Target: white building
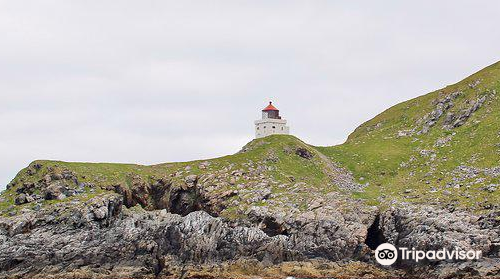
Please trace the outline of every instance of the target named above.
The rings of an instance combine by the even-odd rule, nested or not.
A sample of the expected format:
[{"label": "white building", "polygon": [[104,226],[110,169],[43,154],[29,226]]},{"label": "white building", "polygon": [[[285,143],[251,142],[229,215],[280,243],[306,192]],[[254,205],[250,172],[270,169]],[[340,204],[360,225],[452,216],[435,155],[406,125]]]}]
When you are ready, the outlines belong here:
[{"label": "white building", "polygon": [[289,134],[289,128],[290,127],[286,126],[287,121],[279,116],[279,110],[272,105],[270,101],[268,106],[262,110],[262,119],[255,121],[255,132],[256,138],[260,138],[275,134]]}]

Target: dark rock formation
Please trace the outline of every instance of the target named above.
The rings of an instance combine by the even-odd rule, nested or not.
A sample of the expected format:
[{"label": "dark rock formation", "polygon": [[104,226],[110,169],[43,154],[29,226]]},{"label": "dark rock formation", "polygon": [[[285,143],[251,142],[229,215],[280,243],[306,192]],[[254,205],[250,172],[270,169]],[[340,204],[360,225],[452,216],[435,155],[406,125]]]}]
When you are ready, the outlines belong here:
[{"label": "dark rock formation", "polygon": [[312,159],[314,155],[312,155],[314,154],[307,149],[305,148],[297,148],[294,153],[301,157],[307,159]]},{"label": "dark rock formation", "polygon": [[[463,211],[450,211],[429,206],[400,204],[379,213],[377,209],[347,200],[327,198],[309,211],[294,214],[263,207],[253,207],[246,213],[247,219],[231,221],[215,217],[203,211],[191,211],[187,214],[174,214],[166,211],[179,209],[185,203],[178,203],[176,207],[147,211],[138,206],[127,208],[123,206],[124,196],[120,194],[105,194],[84,202],[62,202],[52,207],[46,207],[37,212],[29,210],[15,217],[0,217],[0,278],[41,278],[49,276],[59,278],[73,277],[78,278],[132,278],[174,277],[186,271],[182,266],[191,265],[210,266],[247,259],[270,265],[291,261],[307,261],[319,258],[335,262],[350,260],[365,261],[376,266],[371,255],[373,249],[383,242],[389,242],[401,247],[413,247],[424,250],[457,247],[482,251],[485,258],[478,262],[436,262],[431,265],[400,264],[399,268],[411,272],[419,271],[425,278],[431,273],[434,277],[447,278],[458,275],[499,276],[500,265],[499,215],[492,213],[486,216],[476,216]],[[196,179],[186,179],[187,189],[194,187]],[[166,200],[183,199],[181,191]],[[151,196],[143,200],[155,199],[153,190]]]},{"label": "dark rock formation", "polygon": [[397,247],[407,247],[425,251],[432,250],[437,250],[445,248],[451,250],[458,248],[462,250],[477,250],[482,251],[483,258],[479,261],[436,261],[431,263],[424,261],[417,265],[413,262],[401,261],[401,267],[411,270],[416,270],[425,277],[448,278],[467,278],[486,277],[497,278],[500,274],[500,233],[498,229],[498,214],[491,213],[486,216],[477,216],[464,211],[450,211],[430,206],[422,206],[406,204],[400,204],[382,213],[380,220],[380,229],[388,242],[393,244]]},{"label": "dark rock formation", "polygon": [[452,93],[441,99],[436,102],[434,110],[433,110],[422,118],[419,122],[422,122],[422,129],[416,134],[424,134],[428,133],[429,129],[435,125],[438,121],[445,113],[447,111],[454,106],[454,100],[462,94],[461,90],[456,92]]},{"label": "dark rock formation", "polygon": [[465,122],[469,119],[471,115],[475,112],[483,105],[486,100],[486,96],[482,96],[476,100],[471,101],[466,108],[462,110],[457,113],[448,113],[444,121],[443,127],[446,129],[451,129],[459,127],[465,124]]},{"label": "dark rock formation", "polygon": [[236,223],[213,217],[202,211],[191,212],[184,217],[161,210],[147,211],[134,207],[127,209],[122,206],[123,197],[117,194],[107,194],[83,203],[63,203],[51,208],[45,208],[38,212],[29,211],[18,216],[0,219],[0,278],[45,276],[57,274],[63,277],[93,270],[94,275],[111,274],[118,277],[127,276],[167,275],[173,266],[178,267],[186,263],[213,264],[241,259],[250,258],[269,264],[320,257],[331,260],[339,260],[354,257],[358,247],[363,246],[373,216],[371,208],[344,213],[332,207],[325,207],[295,216],[254,208],[249,213],[249,220]]}]

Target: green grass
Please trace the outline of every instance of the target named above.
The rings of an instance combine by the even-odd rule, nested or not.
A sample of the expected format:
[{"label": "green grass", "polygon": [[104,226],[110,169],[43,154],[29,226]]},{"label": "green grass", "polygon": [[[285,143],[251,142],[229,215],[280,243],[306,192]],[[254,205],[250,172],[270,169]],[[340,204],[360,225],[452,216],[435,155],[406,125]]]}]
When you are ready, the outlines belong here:
[{"label": "green grass", "polygon": [[[329,179],[326,163],[319,157],[320,153],[352,172],[357,182],[370,185],[363,192],[352,193],[353,197],[364,199],[370,204],[378,204],[393,200],[408,201],[420,203],[452,204],[477,210],[481,209],[481,203],[497,204],[500,200],[499,192],[490,193],[481,189],[485,185],[499,182],[499,177],[484,177],[484,182],[464,181],[459,189],[449,188],[448,184],[453,183],[453,171],[460,165],[482,168],[500,166],[500,92],[500,63],[496,63],[454,85],[396,105],[358,127],[343,145],[324,147],[316,147],[308,145],[293,136],[276,135],[251,141],[243,148],[244,152],[213,159],[176,163],[170,163],[147,166],[131,164],[84,163],[38,160],[19,172],[13,181],[15,186],[1,194],[4,201],[0,203],[0,212],[6,212],[12,207],[16,189],[24,183],[41,181],[50,169],[54,171],[73,170],[80,182],[92,183],[99,187],[122,184],[130,186],[133,177],[138,176],[145,181],[166,177],[179,181],[189,174],[205,175],[238,170],[249,172],[251,168],[264,167],[263,175],[272,182],[269,186],[274,194],[285,196],[302,209],[306,208],[304,204],[316,196],[339,190]],[[421,130],[420,120],[434,109],[438,100],[457,91],[463,92],[454,102],[453,107],[448,112],[457,113],[470,106],[470,102],[487,95],[487,102],[467,120],[466,125],[450,130],[442,129],[445,115],[425,134],[399,137],[397,132],[412,130],[417,131]],[[310,150],[315,156],[309,160],[294,154],[298,147]],[[435,147],[436,140],[452,135],[452,141],[442,147]],[[233,190],[237,187],[223,180],[217,191]],[[296,193],[290,193],[287,189],[300,181],[306,184]],[[238,177],[236,184],[256,185],[259,181],[248,181]],[[235,208],[227,208],[227,216],[237,216],[242,213]],[[420,155],[420,150],[433,150],[435,158]],[[37,163],[43,167],[33,174],[28,172]],[[268,202],[255,202],[254,206],[265,206]],[[473,88],[468,85],[478,80],[480,84]],[[199,166],[204,162],[208,162],[206,169]]]},{"label": "green grass", "polygon": [[[72,171],[76,176],[79,183],[83,182],[94,184],[99,191],[91,195],[103,194],[108,186],[119,185],[131,186],[133,177],[139,176],[142,181],[150,181],[165,177],[174,181],[181,182],[185,176],[192,174],[203,175],[229,173],[237,169],[245,173],[250,173],[252,169],[263,168],[262,173],[270,183],[271,193],[287,196],[288,200],[299,202],[306,196],[311,196],[315,192],[335,189],[330,186],[327,187],[328,177],[325,173],[324,163],[317,155],[310,159],[306,159],[294,154],[297,148],[305,148],[314,153],[315,149],[292,136],[275,135],[266,138],[253,140],[244,147],[245,151],[231,155],[213,159],[187,162],[161,164],[149,166],[129,164],[96,163],[67,162],[38,160],[33,162],[26,168],[20,171],[13,181],[14,186],[2,193],[6,200],[0,203],[0,212],[8,213],[8,208],[12,207],[15,196],[17,195],[15,191],[25,183],[40,183],[48,173],[61,173],[66,170]],[[245,184],[247,189],[254,187],[260,182],[260,178],[253,177],[248,180],[238,176],[234,185],[229,184],[231,176],[229,174],[226,181],[220,181],[216,191],[236,190],[238,184]],[[301,194],[289,194],[286,188],[300,182],[306,183],[305,188]],[[227,208],[228,215],[235,215],[240,214],[233,209]],[[254,202],[253,206],[263,206],[268,202]],[[35,164],[41,166],[40,170],[34,171]],[[43,204],[47,205],[62,201],[50,201]],[[16,210],[22,209],[24,206],[15,206]],[[205,169],[200,167],[202,163],[207,165]],[[90,192],[86,191],[86,196],[90,196]],[[72,200],[69,198],[61,202]]]},{"label": "green grass", "polygon": [[[496,92],[500,92],[500,63],[496,63],[458,83],[445,88],[397,105],[389,109],[357,128],[349,137],[347,142],[341,145],[328,147],[318,147],[319,150],[352,171],[357,179],[363,178],[371,184],[364,192],[356,195],[369,199],[377,199],[384,194],[390,199],[428,203],[453,203],[467,208],[480,209],[477,204],[486,200],[491,204],[498,203],[500,196],[497,192],[489,193],[481,190],[478,184],[466,189],[450,190],[451,195],[444,195],[443,190],[446,184],[452,182],[453,174],[451,173],[459,164],[481,168],[499,166],[500,152],[500,103]],[[454,106],[448,111],[456,113],[470,106],[470,101],[476,100],[481,96],[488,95],[487,103],[474,113],[463,126],[448,131],[442,128],[445,116],[442,116],[437,124],[433,126],[427,134],[397,138],[398,131],[408,130],[418,127],[417,121],[435,108],[437,99],[457,91],[464,92],[454,102]],[[437,139],[453,135],[450,146],[438,147],[434,146]],[[432,162],[429,157],[422,157],[418,150],[434,150],[436,159]],[[494,183],[499,179],[485,177],[486,181],[482,184]],[[475,89],[468,86],[476,80],[482,81]],[[412,189],[411,195],[403,192],[407,189]],[[433,193],[432,188],[442,189]],[[402,168],[401,163],[409,165]],[[414,160],[408,162],[413,156]]]}]

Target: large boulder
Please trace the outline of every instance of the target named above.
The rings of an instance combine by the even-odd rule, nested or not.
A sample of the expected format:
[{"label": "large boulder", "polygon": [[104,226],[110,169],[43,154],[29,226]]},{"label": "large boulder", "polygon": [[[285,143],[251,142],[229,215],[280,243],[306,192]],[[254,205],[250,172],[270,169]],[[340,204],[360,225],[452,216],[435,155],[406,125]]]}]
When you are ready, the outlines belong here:
[{"label": "large boulder", "polygon": [[22,193],[17,196],[16,196],[15,200],[15,204],[18,205],[19,205],[23,204],[28,203],[27,195],[23,193]]},{"label": "large boulder", "polygon": [[47,200],[61,200],[65,198],[66,198],[66,194],[64,193],[66,189],[66,185],[64,181],[62,181],[58,180],[58,181],[53,182],[47,186],[45,190],[44,197]]}]

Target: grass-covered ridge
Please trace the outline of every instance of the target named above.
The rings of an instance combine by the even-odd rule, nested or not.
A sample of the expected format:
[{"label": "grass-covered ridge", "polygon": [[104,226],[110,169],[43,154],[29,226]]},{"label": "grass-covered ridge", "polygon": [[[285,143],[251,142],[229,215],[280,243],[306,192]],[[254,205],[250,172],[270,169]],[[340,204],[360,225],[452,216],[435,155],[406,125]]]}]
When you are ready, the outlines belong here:
[{"label": "grass-covered ridge", "polygon": [[[479,210],[487,208],[499,202],[500,194],[495,189],[499,182],[498,172],[493,168],[500,167],[500,104],[498,92],[500,92],[500,63],[496,63],[453,85],[417,98],[398,104],[358,127],[349,137],[346,143],[337,146],[317,148],[322,152],[352,171],[357,179],[369,181],[370,185],[362,195],[367,198],[372,198],[388,200],[394,199],[398,200],[442,204],[453,204]],[[455,123],[457,127],[449,127]],[[462,122],[458,116],[463,116]],[[448,103],[447,98],[453,100]]]},{"label": "grass-covered ridge", "polygon": [[[215,196],[232,192],[222,215],[236,216],[252,206],[267,206],[271,208],[289,208],[300,211],[307,210],[311,202],[332,192],[338,192],[363,199],[372,204],[388,203],[394,200],[466,207],[475,210],[487,209],[500,202],[499,186],[500,172],[500,104],[498,93],[500,89],[500,63],[496,63],[457,83],[428,94],[396,105],[358,127],[344,144],[327,147],[313,147],[292,136],[276,135],[251,141],[238,153],[214,159],[146,166],[133,164],[83,163],[39,160],[20,171],[0,198],[0,214],[10,214],[26,208],[36,207],[39,202],[15,205],[15,199],[26,185],[44,185],[47,176],[70,172],[79,185],[81,194],[57,201],[42,201],[42,205],[77,199],[81,201],[108,192],[118,185],[123,189],[132,189],[137,186],[138,181],[153,184],[160,178],[182,184],[188,175],[198,175],[202,187]],[[336,183],[333,163],[350,171],[359,184],[368,185],[363,191],[347,192]],[[43,190],[36,187],[34,195],[43,195]]]},{"label": "grass-covered ridge", "polygon": [[[301,210],[305,209],[308,202],[317,195],[336,190],[335,186],[330,181],[326,164],[315,149],[292,136],[275,135],[266,138],[253,140],[249,143],[239,152],[235,154],[214,159],[175,163],[168,163],[148,166],[131,164],[93,163],[69,162],[38,160],[33,162],[26,168],[20,171],[11,183],[8,189],[1,194],[4,201],[0,201],[0,209],[4,214],[24,208],[32,208],[35,204],[14,205],[15,198],[26,185],[41,185],[42,190],[35,190],[34,194],[43,195],[44,181],[49,177],[59,174],[70,173],[75,176],[78,185],[85,185],[83,194],[58,201],[43,201],[43,204],[52,204],[56,202],[87,199],[101,193],[105,193],[117,186],[134,190],[138,180],[146,183],[153,184],[160,179],[167,179],[176,183],[182,184],[188,175],[198,175],[201,184],[215,195],[225,193],[229,191],[238,191],[233,208],[227,208],[227,214],[237,214],[235,210],[243,211],[251,206],[261,206],[265,205],[282,206],[286,204]],[[304,150],[312,157],[306,158],[298,154],[296,150]],[[267,197],[254,199],[260,195]],[[261,193],[263,189],[269,193]]]}]

